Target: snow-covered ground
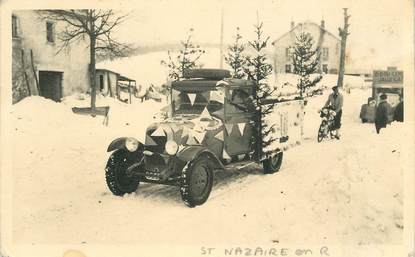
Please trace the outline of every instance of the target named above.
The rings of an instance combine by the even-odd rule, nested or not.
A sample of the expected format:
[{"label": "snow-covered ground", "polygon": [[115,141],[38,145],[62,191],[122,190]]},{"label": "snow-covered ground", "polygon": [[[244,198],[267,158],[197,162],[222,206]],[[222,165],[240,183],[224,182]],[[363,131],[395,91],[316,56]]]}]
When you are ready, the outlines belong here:
[{"label": "snow-covered ground", "polygon": [[191,209],[182,204],[178,188],[160,185],[142,184],[136,192],[122,197],[113,196],[105,185],[104,170],[108,156],[106,149],[111,140],[119,136],[144,136],[144,129],[152,120],[153,113],[161,108],[164,104],[151,101],[141,103],[125,104],[112,99],[98,98],[98,106],[111,105],[108,127],[102,125],[103,118],[76,115],[71,112],[70,107],[88,105],[88,100],[81,100],[76,96],[68,97],[60,104],[38,97],[27,98],[13,106],[14,137],[13,150],[13,241],[18,244],[66,244],[83,245],[106,244],[164,245],[171,244],[211,244],[221,242],[240,244],[249,243],[264,244],[280,242],[275,246],[294,243],[323,244],[337,243],[355,245],[386,244],[400,244],[403,239],[403,172],[402,167],[405,133],[402,124],[393,124],[377,135],[373,124],[361,124],[359,118],[360,106],[365,103],[371,91],[353,89],[350,94],[344,93],[342,140],[334,140],[317,143],[316,137],[320,119],[317,110],[323,105],[329,91],[310,100],[306,108],[304,140],[301,145],[286,151],[281,171],[272,175],[263,175],[258,167],[251,166],[241,170],[229,170],[216,174],[216,181],[209,199],[204,205]]}]

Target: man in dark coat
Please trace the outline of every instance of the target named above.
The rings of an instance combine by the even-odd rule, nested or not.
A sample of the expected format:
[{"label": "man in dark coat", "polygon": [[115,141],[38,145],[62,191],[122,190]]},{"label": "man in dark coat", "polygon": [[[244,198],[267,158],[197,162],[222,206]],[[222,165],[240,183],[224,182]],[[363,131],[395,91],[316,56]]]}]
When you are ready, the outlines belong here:
[{"label": "man in dark coat", "polygon": [[404,104],[402,96],[401,95],[399,104],[395,107],[394,115],[393,119],[394,121],[403,122],[404,118]]},{"label": "man in dark coat", "polygon": [[386,128],[386,127],[389,122],[389,118],[388,118],[391,108],[390,104],[387,101],[387,96],[386,94],[382,94],[381,96],[380,94],[380,101],[376,109],[375,123],[376,131],[379,135],[379,133],[382,128]]},{"label": "man in dark coat", "polygon": [[343,98],[342,94],[339,93],[339,90],[337,86],[332,87],[333,93],[329,95],[329,96],[325,104],[325,107],[329,107],[336,112],[336,116],[334,118],[334,123],[333,128],[335,131],[335,137],[339,140],[340,136],[339,130],[341,126],[341,121],[343,102]]}]

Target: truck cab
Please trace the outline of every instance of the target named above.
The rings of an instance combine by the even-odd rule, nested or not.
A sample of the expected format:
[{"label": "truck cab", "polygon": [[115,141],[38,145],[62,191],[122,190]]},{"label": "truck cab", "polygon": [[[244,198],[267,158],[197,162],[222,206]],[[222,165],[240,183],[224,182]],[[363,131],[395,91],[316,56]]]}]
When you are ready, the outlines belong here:
[{"label": "truck cab", "polygon": [[[254,97],[255,84],[249,80],[230,78],[230,71],[215,69],[196,69],[185,72],[183,79],[171,83],[170,94],[169,115],[164,119],[149,126],[146,131],[145,142],[139,142],[133,138],[120,138],[113,141],[108,148],[108,152],[114,151],[107,164],[106,173],[108,187],[115,195],[122,195],[136,190],[140,182],[154,183],[178,186],[184,202],[191,207],[202,204],[207,200],[212,187],[214,170],[224,170],[227,165],[244,162],[256,162],[262,164],[264,173],[273,173],[279,170],[282,163],[283,153],[283,147],[278,147],[258,159],[254,154],[254,138],[258,136],[255,132],[255,115],[258,115],[253,101]],[[288,137],[287,132],[287,124],[279,126],[278,132],[283,134],[285,142]],[[283,121],[279,115],[278,122]],[[127,183],[124,186],[120,181]]]}]

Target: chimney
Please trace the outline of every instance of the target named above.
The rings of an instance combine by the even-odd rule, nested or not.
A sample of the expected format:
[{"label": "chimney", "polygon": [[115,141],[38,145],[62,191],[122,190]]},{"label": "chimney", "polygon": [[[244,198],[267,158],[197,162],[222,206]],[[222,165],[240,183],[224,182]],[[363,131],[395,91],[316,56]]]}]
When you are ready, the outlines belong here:
[{"label": "chimney", "polygon": [[325,21],[323,20],[321,20],[321,26],[324,30],[325,28]]},{"label": "chimney", "polygon": [[295,22],[293,21],[291,21],[291,30],[294,29],[295,25]]}]

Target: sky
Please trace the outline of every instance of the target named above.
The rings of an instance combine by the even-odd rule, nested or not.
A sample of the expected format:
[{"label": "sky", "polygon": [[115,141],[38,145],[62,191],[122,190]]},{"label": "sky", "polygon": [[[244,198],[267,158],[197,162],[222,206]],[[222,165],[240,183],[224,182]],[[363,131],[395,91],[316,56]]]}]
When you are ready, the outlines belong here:
[{"label": "sky", "polygon": [[232,43],[237,26],[245,39],[253,39],[253,26],[258,19],[264,23],[265,34],[270,36],[271,41],[289,30],[291,21],[302,22],[307,20],[319,23],[324,18],[327,30],[338,36],[338,27],[343,25],[343,7],[349,8],[350,20],[350,35],[348,39],[348,52],[351,62],[355,62],[357,66],[367,66],[369,58],[371,66],[402,65],[401,61],[411,48],[411,36],[412,2],[408,0],[393,1],[389,0],[350,0],[346,1],[338,0],[296,0],[262,0],[256,1],[234,0],[187,1],[183,0],[165,1],[135,1],[131,0],[117,6],[124,10],[127,6],[131,9],[129,17],[118,32],[118,37],[122,40],[140,45],[149,45],[169,43],[176,43],[183,39],[190,28],[194,28],[194,41],[208,43],[220,43],[221,12],[224,14],[224,43]]},{"label": "sky", "polygon": [[51,8],[63,9],[68,8],[99,8],[103,9],[110,8],[125,13],[129,13],[128,20],[114,33],[121,41],[137,45],[146,46],[178,43],[184,39],[190,28],[194,28],[194,41],[202,43],[220,43],[221,14],[223,10],[224,17],[224,40],[225,44],[233,41],[237,26],[245,40],[253,39],[253,26],[258,19],[264,23],[264,34],[270,36],[270,42],[289,30],[291,21],[298,23],[308,20],[319,24],[323,18],[328,31],[338,36],[338,27],[343,25],[343,7],[349,8],[350,20],[350,34],[347,43],[348,64],[354,68],[370,70],[376,68],[384,68],[388,66],[409,67],[413,56],[413,19],[414,2],[410,0],[254,0],[127,0],[78,0],[66,1],[42,0],[38,2],[27,0],[2,0],[13,6],[30,9]]}]

